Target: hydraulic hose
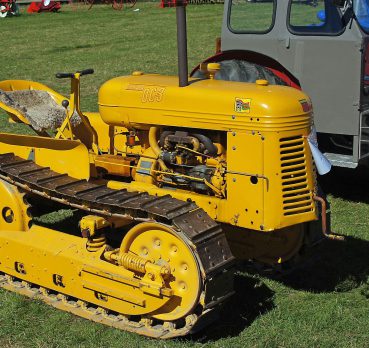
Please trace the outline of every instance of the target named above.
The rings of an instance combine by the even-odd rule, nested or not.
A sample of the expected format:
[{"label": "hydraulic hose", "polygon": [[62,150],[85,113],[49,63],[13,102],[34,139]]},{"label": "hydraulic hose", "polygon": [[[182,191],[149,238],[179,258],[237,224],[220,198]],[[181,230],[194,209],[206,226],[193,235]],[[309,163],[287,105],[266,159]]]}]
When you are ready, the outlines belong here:
[{"label": "hydraulic hose", "polygon": [[218,154],[217,153],[218,149],[210,139],[204,135],[200,134],[190,134],[194,137],[197,138],[200,142],[204,144],[207,151],[208,151],[207,155],[214,157]]}]

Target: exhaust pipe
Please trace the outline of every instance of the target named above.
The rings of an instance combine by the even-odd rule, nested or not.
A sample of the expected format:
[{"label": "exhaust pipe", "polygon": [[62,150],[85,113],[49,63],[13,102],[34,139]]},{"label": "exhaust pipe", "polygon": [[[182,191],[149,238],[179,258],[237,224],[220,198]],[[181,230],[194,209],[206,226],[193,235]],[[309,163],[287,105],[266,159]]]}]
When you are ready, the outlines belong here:
[{"label": "exhaust pipe", "polygon": [[176,0],[176,9],[177,31],[177,36],[178,58],[178,67],[179,87],[184,87],[189,84],[188,77],[188,68],[187,45],[187,35],[186,12],[186,8],[187,0]]}]

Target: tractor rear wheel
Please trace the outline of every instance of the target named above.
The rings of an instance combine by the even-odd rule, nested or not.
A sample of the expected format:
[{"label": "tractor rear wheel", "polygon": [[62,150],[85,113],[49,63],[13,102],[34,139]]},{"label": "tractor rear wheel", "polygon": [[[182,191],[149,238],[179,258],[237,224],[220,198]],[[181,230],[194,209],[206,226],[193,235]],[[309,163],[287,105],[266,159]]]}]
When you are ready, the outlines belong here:
[{"label": "tractor rear wheel", "polygon": [[125,3],[124,3],[127,8],[131,8],[135,6],[137,0],[125,0]]},{"label": "tractor rear wheel", "polygon": [[4,18],[8,15],[8,11],[6,7],[4,6],[0,6],[0,18]]}]

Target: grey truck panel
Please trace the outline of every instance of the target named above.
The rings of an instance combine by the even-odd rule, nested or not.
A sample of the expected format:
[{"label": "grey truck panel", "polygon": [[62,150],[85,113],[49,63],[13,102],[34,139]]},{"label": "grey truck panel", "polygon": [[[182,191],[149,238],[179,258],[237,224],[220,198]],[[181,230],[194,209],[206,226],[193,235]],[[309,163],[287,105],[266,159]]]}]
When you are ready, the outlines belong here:
[{"label": "grey truck panel", "polygon": [[360,112],[359,114],[362,67],[362,57],[361,52],[363,36],[355,20],[338,36],[303,35],[295,35],[290,32],[287,25],[288,0],[278,0],[276,10],[274,27],[268,33],[258,34],[247,34],[233,33],[228,26],[228,10],[231,0],[226,0],[222,31],[222,51],[241,50],[254,51],[273,58],[285,67],[300,81],[302,88],[312,98],[314,109],[316,126],[319,132],[352,135],[359,135],[360,125]]}]

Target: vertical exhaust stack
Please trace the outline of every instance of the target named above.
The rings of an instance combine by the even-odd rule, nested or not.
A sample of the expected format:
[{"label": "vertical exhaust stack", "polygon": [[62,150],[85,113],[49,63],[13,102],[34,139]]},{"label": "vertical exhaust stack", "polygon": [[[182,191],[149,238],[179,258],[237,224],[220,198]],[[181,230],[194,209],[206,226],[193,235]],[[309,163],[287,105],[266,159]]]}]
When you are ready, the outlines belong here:
[{"label": "vertical exhaust stack", "polygon": [[188,85],[188,68],[187,45],[187,33],[186,14],[186,10],[187,0],[176,0],[176,9],[177,31],[177,36],[178,58],[178,67],[179,87],[184,87]]},{"label": "vertical exhaust stack", "polygon": [[187,45],[187,33],[186,12],[187,0],[161,0],[161,8],[170,7],[176,7],[177,34],[178,61],[178,67],[179,87],[184,87],[189,85],[188,77],[188,68]]}]

